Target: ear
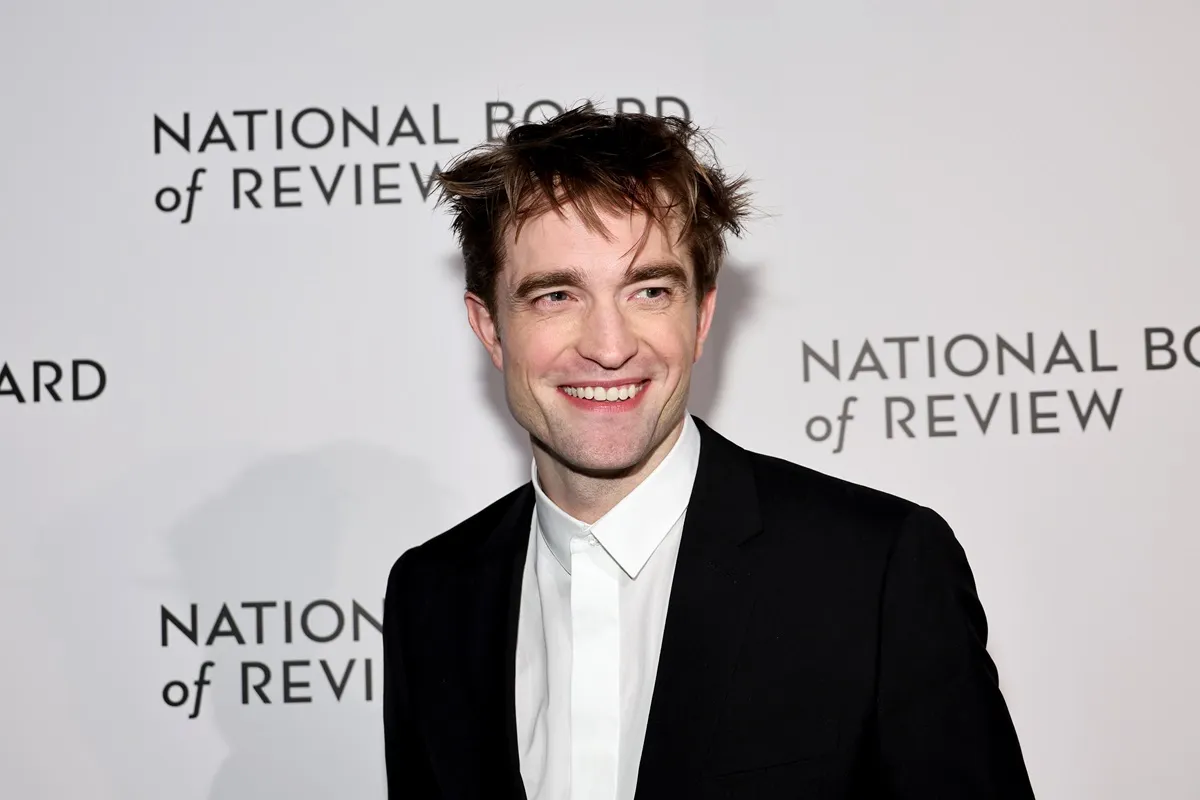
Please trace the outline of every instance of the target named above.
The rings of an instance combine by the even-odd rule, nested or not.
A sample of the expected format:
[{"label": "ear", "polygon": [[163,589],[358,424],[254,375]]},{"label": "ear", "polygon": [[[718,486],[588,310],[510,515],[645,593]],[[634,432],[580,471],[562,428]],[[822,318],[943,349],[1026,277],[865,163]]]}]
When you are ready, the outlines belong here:
[{"label": "ear", "polygon": [[704,344],[707,338],[715,310],[718,288],[714,286],[700,300],[698,311],[697,334],[694,361],[698,361],[702,353]]},{"label": "ear", "polygon": [[498,327],[495,319],[489,310],[486,303],[476,294],[467,291],[464,297],[469,323],[475,334],[487,350],[495,367],[503,371],[503,356]]}]

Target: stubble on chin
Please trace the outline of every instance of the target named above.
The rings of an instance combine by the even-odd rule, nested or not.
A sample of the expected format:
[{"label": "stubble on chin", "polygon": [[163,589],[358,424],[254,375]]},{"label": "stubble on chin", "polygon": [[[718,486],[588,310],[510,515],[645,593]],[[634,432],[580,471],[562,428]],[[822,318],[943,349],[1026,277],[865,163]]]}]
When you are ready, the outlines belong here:
[{"label": "stubble on chin", "polygon": [[641,430],[634,434],[641,444],[631,449],[628,434],[616,433],[608,439],[596,444],[589,442],[590,437],[581,433],[570,434],[559,427],[560,436],[554,436],[555,424],[549,421],[550,442],[531,433],[531,442],[534,448],[542,451],[557,464],[573,473],[588,477],[606,479],[619,479],[635,474],[645,466],[661,448],[670,434],[670,430],[664,431],[653,426],[649,431]]}]

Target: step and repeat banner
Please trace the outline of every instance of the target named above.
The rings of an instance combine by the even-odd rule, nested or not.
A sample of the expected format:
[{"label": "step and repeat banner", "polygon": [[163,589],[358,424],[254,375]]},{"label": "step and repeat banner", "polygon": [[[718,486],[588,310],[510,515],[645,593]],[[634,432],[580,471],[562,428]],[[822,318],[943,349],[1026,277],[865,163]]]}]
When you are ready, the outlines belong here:
[{"label": "step and repeat banner", "polygon": [[111,800],[383,798],[380,623],[387,570],[400,553],[446,529],[528,478],[528,446],[505,411],[500,382],[466,324],[456,244],[429,190],[432,174],[464,149],[588,99],[605,108],[685,116],[709,130],[725,167],[752,176],[760,214],[725,264],[712,343],[700,365],[690,409],[738,443],[933,506],[952,523],[971,560],[990,623],[990,642],[1039,798],[1200,798],[1197,590],[1200,477],[1200,49],[1200,7],[1190,3],[994,2],[614,2],[586,8],[547,2],[448,4],[272,2],[7,4],[0,30],[1,76],[0,297],[0,797]]}]

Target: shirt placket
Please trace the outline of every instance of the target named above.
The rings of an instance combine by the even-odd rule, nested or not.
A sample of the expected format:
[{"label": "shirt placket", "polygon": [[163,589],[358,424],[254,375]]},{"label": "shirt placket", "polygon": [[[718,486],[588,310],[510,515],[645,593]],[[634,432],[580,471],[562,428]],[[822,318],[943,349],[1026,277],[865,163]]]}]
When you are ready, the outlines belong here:
[{"label": "shirt placket", "polygon": [[618,583],[604,568],[603,559],[608,557],[596,538],[589,534],[571,539],[571,610],[572,632],[571,707],[572,775],[570,796],[572,800],[612,800],[616,797],[620,730],[619,659],[620,655]]}]

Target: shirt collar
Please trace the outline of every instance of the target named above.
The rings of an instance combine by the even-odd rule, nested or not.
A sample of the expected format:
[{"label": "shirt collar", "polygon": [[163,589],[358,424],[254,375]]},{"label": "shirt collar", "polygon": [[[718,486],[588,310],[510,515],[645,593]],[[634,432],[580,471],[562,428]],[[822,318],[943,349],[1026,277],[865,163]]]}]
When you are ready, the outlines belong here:
[{"label": "shirt collar", "polygon": [[607,552],[631,578],[636,578],[651,556],[687,508],[699,462],[700,434],[690,414],[685,414],[683,429],[679,438],[671,450],[654,470],[609,512],[590,526],[567,514],[545,495],[540,486],[535,463],[532,469],[537,525],[550,550],[563,567],[570,573],[571,557],[570,543],[573,538],[594,535]]}]

